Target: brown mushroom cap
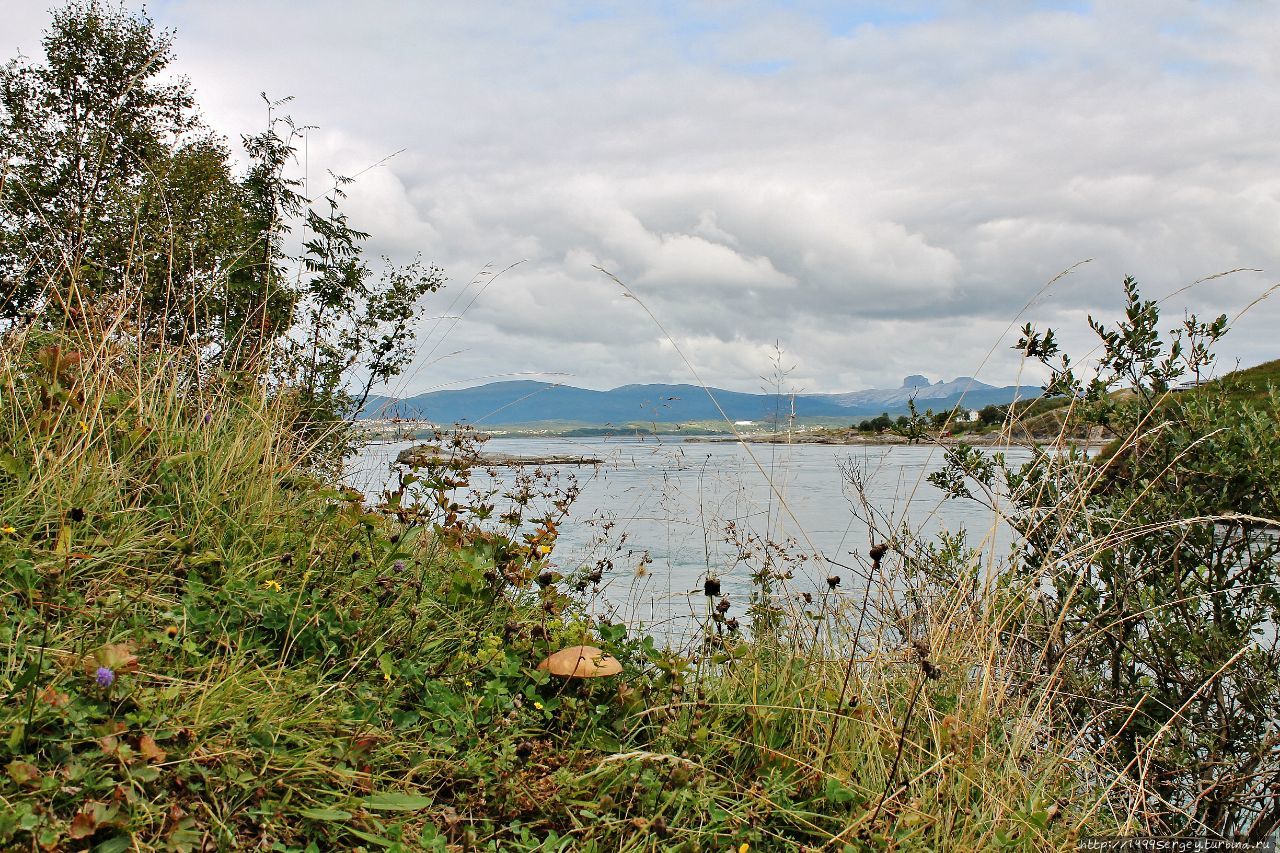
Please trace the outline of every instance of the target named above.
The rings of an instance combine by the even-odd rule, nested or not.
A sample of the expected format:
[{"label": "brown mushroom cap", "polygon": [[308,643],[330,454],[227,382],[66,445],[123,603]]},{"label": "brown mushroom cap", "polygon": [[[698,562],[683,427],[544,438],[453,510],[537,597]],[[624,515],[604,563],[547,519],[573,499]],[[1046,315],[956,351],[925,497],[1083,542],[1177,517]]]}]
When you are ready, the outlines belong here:
[{"label": "brown mushroom cap", "polygon": [[617,659],[597,647],[580,645],[566,648],[551,655],[538,665],[538,669],[547,670],[554,675],[575,678],[590,678],[616,675],[622,671],[622,665]]}]

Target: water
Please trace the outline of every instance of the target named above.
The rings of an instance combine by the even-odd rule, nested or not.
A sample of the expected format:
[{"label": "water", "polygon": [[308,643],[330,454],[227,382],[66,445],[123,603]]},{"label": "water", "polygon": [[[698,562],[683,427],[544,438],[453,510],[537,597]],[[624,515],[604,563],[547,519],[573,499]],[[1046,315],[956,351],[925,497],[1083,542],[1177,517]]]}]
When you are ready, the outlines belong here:
[{"label": "water", "polygon": [[[565,572],[611,559],[593,605],[602,612],[614,607],[619,617],[651,631],[675,630],[706,610],[701,586],[709,570],[729,595],[744,595],[764,541],[787,544],[792,591],[826,590],[828,573],[840,574],[843,594],[854,594],[861,588],[855,574],[828,561],[860,567],[851,551],[865,555],[872,538],[868,523],[868,506],[880,537],[906,520],[924,535],[965,528],[972,542],[1000,556],[1007,551],[1009,532],[993,522],[992,511],[972,501],[945,501],[925,477],[942,465],[942,450],[927,446],[779,445],[613,439],[494,439],[485,444],[486,451],[525,455],[569,454],[603,459],[601,466],[556,466],[561,477],[576,476],[583,489],[560,533],[552,559]],[[374,499],[394,479],[391,467],[397,454],[418,442],[372,444],[350,462],[348,481]],[[1012,462],[1029,458],[1029,452],[1016,448],[1004,451]],[[752,560],[738,559],[743,549],[755,550]],[[864,483],[861,491],[851,487],[850,474]]]}]

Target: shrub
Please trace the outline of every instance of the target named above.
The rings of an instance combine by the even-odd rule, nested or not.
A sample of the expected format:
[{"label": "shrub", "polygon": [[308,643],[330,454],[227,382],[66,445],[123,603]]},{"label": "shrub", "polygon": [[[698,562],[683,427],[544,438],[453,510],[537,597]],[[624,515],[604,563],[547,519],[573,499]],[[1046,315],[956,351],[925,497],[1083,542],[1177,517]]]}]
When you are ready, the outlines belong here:
[{"label": "shrub", "polygon": [[1116,768],[1115,796],[1149,831],[1236,834],[1258,841],[1280,826],[1280,738],[1275,721],[1280,719],[1280,592],[1277,588],[1280,548],[1280,450],[1275,441],[1280,405],[1275,393],[1253,406],[1233,402],[1230,381],[1211,383],[1192,394],[1170,395],[1171,384],[1184,375],[1199,376],[1213,365],[1212,346],[1226,331],[1226,316],[1205,324],[1192,316],[1162,340],[1156,303],[1142,300],[1135,281],[1125,280],[1126,317],[1113,328],[1090,320],[1104,351],[1096,371],[1086,382],[1058,348],[1052,331],[1042,334],[1027,326],[1018,347],[1052,369],[1046,392],[1069,399],[1069,422],[1106,426],[1122,438],[1096,460],[1079,451],[1038,450],[1032,461],[1014,470],[961,447],[948,450],[947,467],[932,479],[953,496],[971,496],[970,484],[1009,495],[1008,517],[1022,544],[1001,583],[1020,619],[1009,623],[1006,642],[1018,650],[1026,690],[1043,691],[1061,725],[1080,731],[1079,747],[1104,758]]}]

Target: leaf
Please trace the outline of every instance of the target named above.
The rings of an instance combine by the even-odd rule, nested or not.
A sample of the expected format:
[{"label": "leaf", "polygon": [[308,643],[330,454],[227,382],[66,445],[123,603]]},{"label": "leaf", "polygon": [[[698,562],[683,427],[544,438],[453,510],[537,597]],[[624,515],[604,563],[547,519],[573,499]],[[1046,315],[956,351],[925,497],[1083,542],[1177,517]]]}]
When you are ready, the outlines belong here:
[{"label": "leaf", "polygon": [[41,691],[38,698],[43,702],[56,709],[64,708],[71,701],[69,696],[56,690],[51,683]]},{"label": "leaf", "polygon": [[859,801],[861,798],[856,792],[847,788],[836,779],[830,777],[826,783],[824,792],[826,799],[833,803],[842,804]]},{"label": "leaf", "polygon": [[27,473],[27,469],[25,464],[21,462],[18,458],[7,452],[0,452],[0,470],[4,471],[20,481],[24,480]]},{"label": "leaf", "polygon": [[368,842],[389,848],[395,845],[395,842],[388,839],[358,830],[352,827],[348,827],[346,831]]},{"label": "leaf", "polygon": [[152,763],[158,763],[162,762],[166,759],[167,754],[164,750],[160,749],[152,736],[148,735],[144,735],[139,739],[138,750],[145,760]]},{"label": "leaf", "polygon": [[69,836],[73,839],[82,839],[93,835],[98,829],[98,820],[92,808],[78,812],[72,820],[69,831]]},{"label": "leaf", "polygon": [[366,798],[364,802],[365,807],[373,810],[394,811],[416,811],[431,808],[436,802],[430,798],[394,792],[375,794]]},{"label": "leaf", "polygon": [[327,821],[346,821],[352,817],[352,813],[340,809],[322,808],[308,808],[300,811],[299,814],[303,817],[314,820]]},{"label": "leaf", "polygon": [[14,759],[6,767],[8,774],[15,783],[21,786],[34,787],[38,785],[41,774],[39,770],[35,765]]},{"label": "leaf", "polygon": [[131,839],[127,836],[117,836],[101,843],[93,848],[93,853],[122,853],[131,848],[132,844]]},{"label": "leaf", "polygon": [[13,685],[12,691],[16,693],[21,691],[34,681],[39,672],[39,666],[37,662],[31,662],[27,667],[15,681]]},{"label": "leaf", "polygon": [[124,672],[132,672],[138,670],[138,661],[134,651],[134,643],[107,644],[95,652],[91,660],[86,661],[86,669],[91,675],[95,673],[98,666],[106,667],[117,673]]}]

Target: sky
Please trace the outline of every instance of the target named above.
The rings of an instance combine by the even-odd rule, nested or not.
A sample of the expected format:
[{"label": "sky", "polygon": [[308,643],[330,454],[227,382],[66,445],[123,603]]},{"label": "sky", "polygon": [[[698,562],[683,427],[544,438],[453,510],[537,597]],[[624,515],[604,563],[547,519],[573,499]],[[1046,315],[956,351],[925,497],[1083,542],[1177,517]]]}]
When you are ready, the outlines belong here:
[{"label": "sky", "polygon": [[[372,233],[369,250],[401,264],[417,256],[445,268],[450,284],[424,305],[415,364],[389,391],[406,394],[509,378],[536,378],[601,389],[632,383],[695,381],[740,391],[783,390],[816,393],[899,386],[908,373],[946,381],[963,374],[993,384],[1037,384],[1044,376],[1011,349],[1024,322],[1055,328],[1068,351],[1085,360],[1097,343],[1085,320],[1117,317],[1126,274],[1164,302],[1165,329],[1192,313],[1235,317],[1280,280],[1280,7],[1268,0],[1067,2],[473,2],[393,3],[162,0],[147,7],[157,26],[175,30],[176,71],[191,79],[207,123],[233,141],[266,126],[263,94],[294,98],[284,109],[309,129],[296,169],[318,200],[333,173],[359,176],[346,206],[354,225]],[[1220,347],[1220,370],[1280,357],[1279,295],[1248,308]],[[36,55],[51,3],[9,0],[0,55]]]}]

